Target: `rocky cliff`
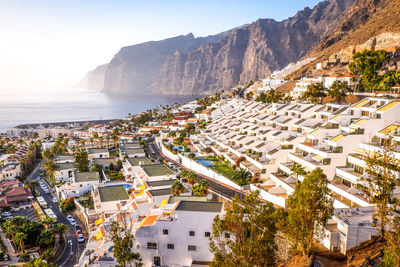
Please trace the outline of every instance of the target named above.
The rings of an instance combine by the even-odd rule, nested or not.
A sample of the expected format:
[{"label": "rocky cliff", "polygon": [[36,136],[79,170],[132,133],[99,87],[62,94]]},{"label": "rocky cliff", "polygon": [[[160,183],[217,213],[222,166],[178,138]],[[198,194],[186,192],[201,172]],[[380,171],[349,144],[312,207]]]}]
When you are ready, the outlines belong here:
[{"label": "rocky cliff", "polygon": [[130,94],[169,95],[206,95],[220,90],[229,88],[237,84],[263,78],[273,71],[282,68],[291,62],[295,62],[303,57],[322,40],[330,36],[339,25],[344,11],[353,4],[354,0],[327,0],[316,5],[313,9],[307,8],[299,12],[294,16],[280,22],[269,19],[261,19],[251,24],[216,35],[202,38],[194,38],[192,34],[154,42],[150,42],[123,48],[118,52],[107,66],[104,78],[104,93]]},{"label": "rocky cliff", "polygon": [[103,90],[104,86],[104,79],[108,64],[104,64],[97,67],[93,70],[88,72],[85,76],[77,85],[77,87],[85,88],[90,90],[101,91]]}]

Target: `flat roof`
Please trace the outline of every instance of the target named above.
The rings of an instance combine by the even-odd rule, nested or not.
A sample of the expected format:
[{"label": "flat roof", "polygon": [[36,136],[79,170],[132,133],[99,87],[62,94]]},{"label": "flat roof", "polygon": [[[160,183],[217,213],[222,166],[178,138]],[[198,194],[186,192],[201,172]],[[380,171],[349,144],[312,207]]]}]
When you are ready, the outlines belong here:
[{"label": "flat roof", "polygon": [[162,189],[159,189],[149,190],[150,193],[153,197],[158,196],[170,195],[172,194],[171,192],[171,188],[166,188]]},{"label": "flat roof", "polygon": [[145,157],[137,157],[135,158],[127,158],[127,161],[133,166],[139,166],[141,162],[141,165],[147,165],[152,164],[152,162],[149,158]]},{"label": "flat roof", "polygon": [[87,148],[88,154],[99,153],[108,153],[108,150],[104,148]]},{"label": "flat roof", "polygon": [[85,182],[94,181],[98,181],[98,177],[97,172],[93,171],[89,171],[91,172],[74,172],[75,182]]},{"label": "flat roof", "polygon": [[56,165],[58,170],[63,170],[72,169],[76,168],[74,166],[74,163],[57,163]]},{"label": "flat roof", "polygon": [[223,206],[223,202],[209,202],[195,201],[191,201],[181,200],[175,210],[187,211],[208,212],[221,212]]},{"label": "flat roof", "polygon": [[168,200],[168,204],[172,204],[181,201],[191,201],[206,202],[208,201],[206,196],[170,196]]},{"label": "flat roof", "polygon": [[115,186],[110,186],[98,187],[98,189],[100,197],[101,202],[105,202],[121,200],[128,200],[129,196],[126,190],[123,185],[119,185]]},{"label": "flat roof", "polygon": [[167,180],[153,181],[146,182],[149,187],[155,187],[162,186],[171,185],[178,179],[171,179]]},{"label": "flat roof", "polygon": [[104,166],[108,166],[111,163],[115,164],[116,162],[116,158],[96,158],[92,160],[94,161],[93,162]]},{"label": "flat roof", "polygon": [[124,154],[129,154],[134,153],[132,154],[139,153],[144,153],[144,150],[141,148],[121,148],[122,151],[126,153]]},{"label": "flat roof", "polygon": [[162,164],[152,164],[150,165],[142,165],[141,167],[143,170],[149,177],[154,176],[173,175],[174,173],[173,171],[166,166]]}]

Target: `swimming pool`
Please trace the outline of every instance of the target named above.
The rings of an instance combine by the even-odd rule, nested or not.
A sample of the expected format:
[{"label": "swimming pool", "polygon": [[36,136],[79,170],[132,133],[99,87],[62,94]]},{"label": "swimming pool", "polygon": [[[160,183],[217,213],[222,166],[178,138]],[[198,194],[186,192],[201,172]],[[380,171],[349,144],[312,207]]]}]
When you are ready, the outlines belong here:
[{"label": "swimming pool", "polygon": [[200,159],[196,161],[200,162],[199,163],[203,165],[209,167],[207,166],[212,166],[214,165],[212,161]]}]

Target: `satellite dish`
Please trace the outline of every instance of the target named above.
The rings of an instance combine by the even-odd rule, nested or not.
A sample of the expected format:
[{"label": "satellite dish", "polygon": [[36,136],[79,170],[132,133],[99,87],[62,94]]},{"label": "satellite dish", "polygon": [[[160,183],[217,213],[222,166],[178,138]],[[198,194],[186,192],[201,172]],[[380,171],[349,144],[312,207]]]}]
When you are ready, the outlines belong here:
[{"label": "satellite dish", "polygon": [[213,197],[212,194],[208,194],[207,196],[207,200],[211,201]]}]

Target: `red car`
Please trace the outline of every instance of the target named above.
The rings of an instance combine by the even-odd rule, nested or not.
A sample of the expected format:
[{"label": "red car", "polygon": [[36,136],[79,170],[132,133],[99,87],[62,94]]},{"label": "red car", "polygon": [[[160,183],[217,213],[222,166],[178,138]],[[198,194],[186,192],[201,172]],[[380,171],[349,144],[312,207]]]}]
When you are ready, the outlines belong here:
[{"label": "red car", "polygon": [[77,237],[82,234],[81,230],[77,230],[76,233],[76,235]]}]

